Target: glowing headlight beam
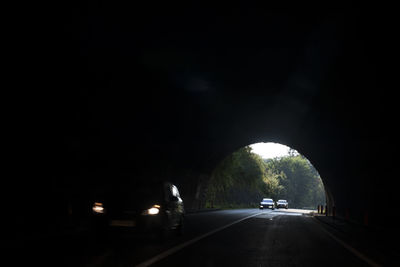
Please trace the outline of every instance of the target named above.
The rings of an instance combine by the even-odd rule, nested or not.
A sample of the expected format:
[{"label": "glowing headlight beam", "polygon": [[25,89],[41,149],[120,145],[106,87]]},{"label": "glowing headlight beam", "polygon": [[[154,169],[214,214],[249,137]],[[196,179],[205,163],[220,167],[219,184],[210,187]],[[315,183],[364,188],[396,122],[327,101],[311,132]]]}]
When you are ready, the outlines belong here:
[{"label": "glowing headlight beam", "polygon": [[151,215],[155,215],[159,213],[159,209],[155,207],[148,209],[148,214]]},{"label": "glowing headlight beam", "polygon": [[103,214],[104,212],[104,210],[103,203],[97,202],[95,202],[92,208],[93,212],[100,214]]},{"label": "glowing headlight beam", "polygon": [[154,205],[149,209],[145,210],[142,214],[143,215],[157,215],[160,211],[160,207],[162,206],[158,205]]}]

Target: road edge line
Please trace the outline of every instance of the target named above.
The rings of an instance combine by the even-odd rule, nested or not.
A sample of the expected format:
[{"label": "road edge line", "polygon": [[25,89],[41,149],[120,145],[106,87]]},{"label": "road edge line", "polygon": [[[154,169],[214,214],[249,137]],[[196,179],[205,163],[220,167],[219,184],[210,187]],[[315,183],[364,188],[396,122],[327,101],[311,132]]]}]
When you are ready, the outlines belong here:
[{"label": "road edge line", "polygon": [[181,250],[186,247],[191,245],[209,236],[227,228],[233,225],[248,219],[259,215],[264,213],[257,213],[252,215],[251,215],[235,221],[226,225],[220,227],[202,235],[185,242],[181,244],[171,248],[157,255],[156,256],[137,265],[135,266],[138,267],[145,267],[155,263]]},{"label": "road edge line", "polygon": [[377,267],[381,267],[383,266],[379,264],[369,258],[356,249],[351,246],[342,240],[331,233],[322,226],[322,223],[313,216],[313,220],[319,224],[323,231],[338,243],[341,245],[356,256],[371,266]]}]

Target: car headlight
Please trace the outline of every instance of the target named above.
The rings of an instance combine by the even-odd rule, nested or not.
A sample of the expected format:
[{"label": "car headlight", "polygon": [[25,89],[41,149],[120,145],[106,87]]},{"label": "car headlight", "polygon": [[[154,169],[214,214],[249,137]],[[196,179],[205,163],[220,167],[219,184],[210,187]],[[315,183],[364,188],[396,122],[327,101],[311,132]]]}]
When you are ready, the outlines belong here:
[{"label": "car headlight", "polygon": [[160,210],[160,205],[153,205],[152,207],[142,212],[142,215],[155,215],[159,214]]},{"label": "car headlight", "polygon": [[105,210],[103,204],[104,203],[99,202],[95,202],[92,207],[93,212],[97,214],[104,214]]}]

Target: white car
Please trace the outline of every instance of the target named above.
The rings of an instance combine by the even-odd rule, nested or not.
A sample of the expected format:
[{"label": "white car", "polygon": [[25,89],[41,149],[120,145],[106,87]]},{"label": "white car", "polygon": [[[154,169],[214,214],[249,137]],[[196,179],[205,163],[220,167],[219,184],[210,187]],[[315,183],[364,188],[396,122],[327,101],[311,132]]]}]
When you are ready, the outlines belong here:
[{"label": "white car", "polygon": [[288,209],[288,204],[287,200],[278,200],[277,205],[276,204],[277,208],[283,208]]},{"label": "white car", "polygon": [[272,199],[268,198],[263,198],[261,202],[260,203],[260,207],[259,207],[260,209],[269,208],[273,210],[275,209],[275,203]]}]

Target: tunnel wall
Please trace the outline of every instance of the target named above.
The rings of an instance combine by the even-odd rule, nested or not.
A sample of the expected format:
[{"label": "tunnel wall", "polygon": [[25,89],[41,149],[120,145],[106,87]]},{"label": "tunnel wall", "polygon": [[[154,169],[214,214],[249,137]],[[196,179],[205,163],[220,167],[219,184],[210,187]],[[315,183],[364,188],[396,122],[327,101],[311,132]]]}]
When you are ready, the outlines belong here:
[{"label": "tunnel wall", "polygon": [[[3,142],[11,141],[12,151],[6,155],[14,163],[10,177],[4,186],[7,212],[19,228],[37,214],[45,218],[58,217],[57,203],[69,199],[78,200],[92,194],[94,181],[107,185],[123,174],[135,179],[183,177],[176,180],[192,207],[196,206],[199,182],[226,156],[239,148],[256,142],[269,141],[285,144],[298,150],[312,162],[332,194],[338,213],[346,216],[347,209],[353,219],[363,223],[367,212],[369,224],[393,225],[391,206],[396,202],[398,123],[396,56],[397,50],[395,20],[398,16],[375,6],[369,12],[356,8],[315,12],[313,8],[302,11],[225,6],[221,9],[203,7],[160,10],[144,9],[132,16],[132,10],[139,10],[128,3],[122,6],[107,1],[97,4],[80,5],[54,13],[35,38],[25,35],[22,44],[30,45],[26,74],[19,71],[14,80],[22,82],[20,88],[40,88],[27,92],[15,89],[18,104],[9,109],[14,124],[8,128],[13,136]],[[20,211],[21,205],[36,202],[35,210]],[[187,169],[194,175],[184,175]],[[66,208],[60,213],[67,214]]]}]

